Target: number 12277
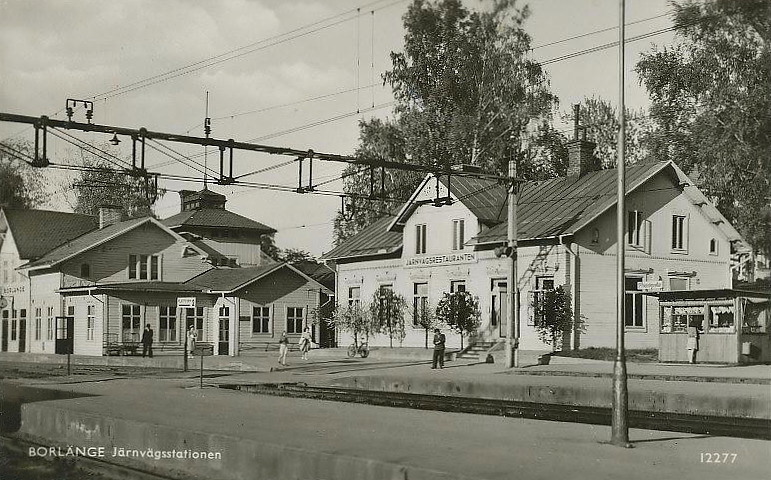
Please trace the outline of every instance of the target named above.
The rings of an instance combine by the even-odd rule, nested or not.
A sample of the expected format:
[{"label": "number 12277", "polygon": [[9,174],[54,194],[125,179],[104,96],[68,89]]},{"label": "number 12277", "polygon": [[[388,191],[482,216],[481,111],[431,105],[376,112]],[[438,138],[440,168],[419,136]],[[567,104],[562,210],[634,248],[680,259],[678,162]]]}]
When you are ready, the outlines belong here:
[{"label": "number 12277", "polygon": [[700,459],[701,463],[720,463],[725,464],[729,463],[731,464],[735,463],[738,455],[735,453],[712,453],[706,452],[700,454]]}]

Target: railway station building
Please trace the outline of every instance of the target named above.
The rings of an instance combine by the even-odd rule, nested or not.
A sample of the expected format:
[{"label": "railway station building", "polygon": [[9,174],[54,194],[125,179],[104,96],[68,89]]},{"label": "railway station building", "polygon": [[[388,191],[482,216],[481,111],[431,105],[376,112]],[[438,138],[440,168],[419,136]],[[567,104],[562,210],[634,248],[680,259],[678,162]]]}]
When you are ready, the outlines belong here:
[{"label": "railway station building", "polygon": [[299,269],[266,256],[260,249],[260,236],[276,230],[225,209],[225,197],[205,189],[199,192],[181,192],[181,213],[161,221],[150,217],[122,220],[120,212],[110,207],[101,208],[99,218],[62,214],[62,222],[71,228],[33,252],[16,247],[20,244],[29,249],[30,227],[39,216],[41,226],[58,212],[2,211],[6,227],[2,249],[9,262],[8,276],[13,273],[14,283],[3,283],[3,352],[72,353],[86,355],[130,354],[142,349],[138,342],[147,323],[153,327],[155,354],[182,354],[187,330],[194,324],[199,342],[211,344],[215,354],[234,356],[275,343],[283,330],[296,342],[305,326],[311,326],[317,342],[329,332],[319,330],[321,310],[331,307],[332,290]]},{"label": "railway station building", "polygon": [[[520,292],[520,348],[527,350],[551,350],[538,337],[534,324],[536,307],[544,292],[562,284],[570,293],[577,326],[562,339],[562,349],[615,346],[616,242],[623,241],[626,249],[625,295],[626,303],[625,327],[627,348],[659,348],[660,335],[671,333],[661,321],[662,310],[657,297],[645,294],[645,289],[676,291],[730,289],[732,285],[731,254],[750,250],[740,235],[674,162],[639,163],[626,168],[626,215],[628,227],[623,239],[616,239],[616,169],[600,170],[593,144],[581,139],[570,142],[568,176],[520,184],[518,200],[518,285]],[[506,336],[507,258],[496,256],[495,248],[507,244],[507,186],[480,176],[428,175],[396,214],[378,220],[322,256],[335,269],[338,303],[367,301],[380,289],[391,289],[403,296],[411,307],[404,346],[423,346],[425,334],[416,321],[418,304],[435,305],[444,293],[464,289],[480,299],[481,324],[473,341],[493,345]],[[739,327],[726,307],[724,329],[713,329],[712,335],[728,334]],[[388,338],[370,338],[370,345],[388,345]],[[448,335],[448,346],[459,347],[459,337]],[[474,174],[475,166],[462,166],[465,173]]]}]

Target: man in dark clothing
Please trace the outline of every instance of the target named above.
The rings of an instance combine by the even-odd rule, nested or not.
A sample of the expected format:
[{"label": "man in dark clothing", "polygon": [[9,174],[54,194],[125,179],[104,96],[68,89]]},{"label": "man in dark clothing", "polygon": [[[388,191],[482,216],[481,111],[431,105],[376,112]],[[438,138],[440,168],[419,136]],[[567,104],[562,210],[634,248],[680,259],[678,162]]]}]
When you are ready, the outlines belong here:
[{"label": "man in dark clothing", "polygon": [[147,356],[149,352],[149,357],[152,358],[153,356],[152,346],[153,340],[153,331],[150,325],[151,324],[147,324],[142,336],[141,341],[143,345],[143,357]]},{"label": "man in dark clothing", "polygon": [[444,363],[445,341],[445,335],[441,333],[437,327],[433,339],[434,347],[432,365],[431,369],[436,369],[438,363],[440,368],[443,368]]}]

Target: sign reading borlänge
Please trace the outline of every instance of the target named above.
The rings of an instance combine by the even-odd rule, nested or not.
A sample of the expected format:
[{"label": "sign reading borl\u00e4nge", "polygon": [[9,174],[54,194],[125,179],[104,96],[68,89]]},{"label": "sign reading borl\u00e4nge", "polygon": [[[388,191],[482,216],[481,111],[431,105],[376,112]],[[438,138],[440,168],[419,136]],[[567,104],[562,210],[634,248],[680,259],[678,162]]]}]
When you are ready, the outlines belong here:
[{"label": "sign reading borl\u00e4nge", "polygon": [[476,253],[472,252],[465,253],[455,253],[417,257],[413,257],[405,259],[405,267],[415,267],[438,266],[450,265],[468,263],[475,263],[477,260]]}]

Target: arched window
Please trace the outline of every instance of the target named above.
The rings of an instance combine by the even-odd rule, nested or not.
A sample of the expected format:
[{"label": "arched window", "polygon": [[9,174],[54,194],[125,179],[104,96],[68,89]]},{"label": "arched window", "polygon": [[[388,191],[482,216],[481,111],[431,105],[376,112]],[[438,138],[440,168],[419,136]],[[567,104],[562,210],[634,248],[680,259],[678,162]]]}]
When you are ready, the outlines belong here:
[{"label": "arched window", "polygon": [[710,240],[709,249],[709,253],[712,254],[717,254],[718,252],[718,244],[717,239],[713,238]]},{"label": "arched window", "polygon": [[90,265],[87,263],[82,263],[80,267],[80,276],[84,278],[86,278],[90,277]]}]

